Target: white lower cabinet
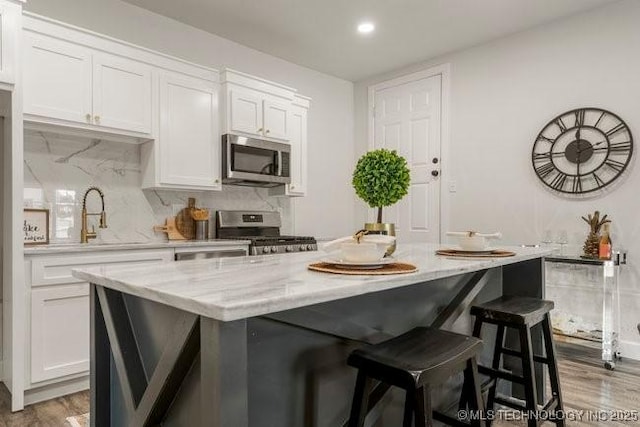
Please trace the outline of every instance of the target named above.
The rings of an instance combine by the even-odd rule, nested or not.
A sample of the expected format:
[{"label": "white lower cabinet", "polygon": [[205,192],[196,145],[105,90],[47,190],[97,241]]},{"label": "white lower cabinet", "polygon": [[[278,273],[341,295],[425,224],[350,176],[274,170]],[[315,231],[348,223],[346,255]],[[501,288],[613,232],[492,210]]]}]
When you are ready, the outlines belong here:
[{"label": "white lower cabinet", "polygon": [[88,283],[73,285],[65,285],[42,289],[34,289],[31,293],[31,382],[35,383],[89,371],[89,342],[90,336],[89,321],[89,287]]},{"label": "white lower cabinet", "polygon": [[86,268],[102,265],[146,265],[173,261],[174,251],[171,247],[166,249],[99,252],[79,254],[75,253],[29,256],[25,256],[25,276],[29,291],[30,298],[27,309],[28,317],[27,359],[26,363],[27,389],[53,385],[58,382],[85,376],[89,373],[90,330],[89,284],[73,277],[72,270],[78,268]]}]

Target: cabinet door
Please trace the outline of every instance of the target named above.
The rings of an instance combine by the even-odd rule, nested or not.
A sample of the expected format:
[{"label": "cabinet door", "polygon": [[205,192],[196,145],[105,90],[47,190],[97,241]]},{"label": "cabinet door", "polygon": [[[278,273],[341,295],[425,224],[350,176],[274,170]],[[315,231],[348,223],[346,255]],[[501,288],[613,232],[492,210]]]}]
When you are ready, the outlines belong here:
[{"label": "cabinet door", "polygon": [[94,124],[106,127],[148,134],[151,133],[152,119],[152,84],[151,69],[143,64],[127,59],[104,54],[95,54],[93,58],[93,118]]},{"label": "cabinet door", "polygon": [[160,177],[162,184],[186,186],[208,189],[221,189],[220,176],[220,148],[221,144],[218,125],[217,85],[211,82],[175,75],[163,75],[160,80],[160,129],[159,142],[161,168]]},{"label": "cabinet door", "polygon": [[291,107],[283,103],[274,102],[270,100],[264,100],[264,128],[263,135],[268,138],[281,140],[284,141],[289,141],[290,137],[289,122],[290,124],[290,116],[289,112]]},{"label": "cabinet door", "polygon": [[15,65],[17,49],[16,44],[21,32],[20,15],[21,17],[21,8],[19,5],[7,2],[1,2],[0,8],[0,82],[12,84],[15,83]]},{"label": "cabinet door", "polygon": [[229,130],[233,132],[239,132],[261,137],[263,130],[263,124],[262,99],[256,94],[246,91],[234,89],[230,91],[229,102]]},{"label": "cabinet door", "polygon": [[307,109],[305,108],[294,106],[291,112],[291,138],[290,142],[291,146],[291,182],[288,187],[288,194],[294,196],[300,196],[306,194],[307,180]]},{"label": "cabinet door", "polygon": [[35,383],[69,375],[86,372],[89,370],[90,351],[89,344],[90,337],[89,306],[89,286],[87,282],[75,285],[68,285],[39,289],[32,289],[31,294],[31,383]]},{"label": "cabinet door", "polygon": [[79,46],[37,34],[25,32],[24,85],[24,113],[80,123],[91,123],[92,111],[92,80],[91,51]]}]

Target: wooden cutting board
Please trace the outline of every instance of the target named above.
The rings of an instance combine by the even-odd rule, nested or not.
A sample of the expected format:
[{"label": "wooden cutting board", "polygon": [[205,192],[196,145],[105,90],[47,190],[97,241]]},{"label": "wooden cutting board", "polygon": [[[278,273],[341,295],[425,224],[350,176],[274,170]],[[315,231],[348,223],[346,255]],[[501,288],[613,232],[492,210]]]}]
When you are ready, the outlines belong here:
[{"label": "wooden cutting board", "polygon": [[176,217],[176,226],[179,233],[185,238],[189,240],[195,239],[195,221],[193,220],[192,213],[195,209],[196,202],[195,198],[188,198],[188,206],[180,211]]},{"label": "wooden cutting board", "polygon": [[167,233],[168,240],[187,240],[186,237],[181,234],[178,230],[176,226],[176,217],[167,218],[165,226],[159,225],[161,226],[153,226],[153,230],[157,232],[162,232]]}]

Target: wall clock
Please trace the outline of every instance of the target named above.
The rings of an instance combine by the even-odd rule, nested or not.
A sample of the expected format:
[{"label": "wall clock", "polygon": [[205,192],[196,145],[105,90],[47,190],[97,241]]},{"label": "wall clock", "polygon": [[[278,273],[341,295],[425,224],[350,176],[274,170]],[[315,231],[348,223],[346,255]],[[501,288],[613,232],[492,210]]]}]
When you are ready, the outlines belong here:
[{"label": "wall clock", "polygon": [[540,131],[534,143],[532,153],[532,164],[538,178],[548,187],[558,192],[568,194],[583,194],[602,189],[618,179],[629,165],[633,151],[633,138],[630,128],[617,114],[598,108],[580,108],[563,113],[552,120]]}]

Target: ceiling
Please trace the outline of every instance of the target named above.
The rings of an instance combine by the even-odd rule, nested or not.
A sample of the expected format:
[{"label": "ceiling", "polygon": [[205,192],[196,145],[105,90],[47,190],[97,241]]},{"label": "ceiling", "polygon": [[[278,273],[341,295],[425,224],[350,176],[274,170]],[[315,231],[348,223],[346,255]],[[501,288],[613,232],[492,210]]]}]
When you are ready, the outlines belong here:
[{"label": "ceiling", "polygon": [[[602,5],[617,0],[179,0],[124,0],[130,3],[283,59],[348,80],[355,81],[487,41]],[[377,28],[374,33],[364,36],[356,33],[357,24],[365,19],[374,22]]]}]

